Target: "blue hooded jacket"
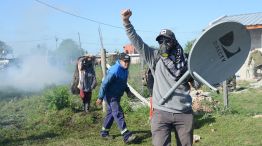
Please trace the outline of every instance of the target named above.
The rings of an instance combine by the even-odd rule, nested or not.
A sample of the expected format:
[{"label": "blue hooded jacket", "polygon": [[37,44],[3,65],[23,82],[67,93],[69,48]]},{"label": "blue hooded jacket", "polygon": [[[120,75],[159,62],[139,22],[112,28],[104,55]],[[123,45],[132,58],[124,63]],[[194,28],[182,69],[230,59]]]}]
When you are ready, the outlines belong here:
[{"label": "blue hooded jacket", "polygon": [[108,69],[107,74],[105,78],[102,82],[99,93],[98,98],[101,99],[107,98],[108,99],[115,98],[120,101],[121,96],[123,95],[125,91],[128,92],[130,91],[128,85],[127,87],[128,73],[128,69],[123,68],[120,63],[118,59],[115,64],[110,68]]}]

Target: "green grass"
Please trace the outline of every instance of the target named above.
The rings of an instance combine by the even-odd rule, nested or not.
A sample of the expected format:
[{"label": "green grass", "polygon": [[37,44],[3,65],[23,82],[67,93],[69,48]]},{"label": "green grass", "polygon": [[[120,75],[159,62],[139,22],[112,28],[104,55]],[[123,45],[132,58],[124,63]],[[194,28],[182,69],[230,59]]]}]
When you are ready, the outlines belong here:
[{"label": "green grass", "polygon": [[[99,134],[102,125],[103,115],[101,111],[101,107],[96,107],[93,105],[91,114],[85,114],[81,111],[75,109],[69,108],[57,111],[58,110],[48,110],[45,100],[42,96],[34,96],[21,99],[14,102],[6,102],[0,109],[1,115],[0,126],[0,145],[95,145],[105,145],[106,143],[109,145],[123,145],[122,138],[115,124],[111,132],[111,134],[117,137],[114,141],[107,142],[100,139]],[[129,129],[132,129],[137,135],[150,137],[149,124],[147,121],[147,117],[143,116],[148,113],[148,108],[144,109],[139,109],[139,114],[133,114],[133,112],[129,112],[125,114]],[[138,126],[142,128],[137,128]]]},{"label": "green grass", "polygon": [[202,139],[201,139],[199,143],[196,143],[197,146],[206,146],[204,145],[221,146],[223,145],[228,146],[240,146],[254,145],[258,146],[262,144],[261,138],[262,139],[261,133],[262,131],[262,124],[261,119],[253,119],[255,118],[239,115],[213,115],[210,118],[213,122],[209,124],[206,124],[199,128],[194,131],[195,134],[200,135]]},{"label": "green grass", "polygon": [[[91,113],[85,114],[82,111],[82,104],[79,96],[70,95],[70,106],[60,110],[53,110],[48,108],[48,104],[45,95],[46,89],[40,93],[31,93],[12,89],[12,92],[0,92],[0,145],[5,145],[9,146],[18,145],[28,145],[71,146],[75,145],[80,146],[97,146],[101,145],[112,146],[119,146],[124,145],[122,137],[115,123],[109,132],[116,139],[107,141],[100,138],[99,133],[101,129],[103,120],[103,114],[100,107],[95,107],[95,101],[97,97],[99,86],[93,92]],[[248,83],[239,83],[240,89],[245,89],[240,93],[232,91],[229,95],[229,109],[223,110],[223,101],[222,94],[212,93],[212,97],[220,102],[216,110],[212,113],[195,116],[195,128],[194,133],[201,136],[201,141],[194,145],[199,146],[258,146],[262,145],[262,118],[252,118],[256,114],[262,114],[262,88],[256,89],[248,88]],[[129,110],[128,99],[125,94],[121,103],[125,112],[125,116],[128,128],[138,136],[138,141],[135,145],[151,146],[151,138],[149,118],[149,110],[146,106],[135,111]],[[98,72],[98,82],[101,83],[101,74]],[[175,145],[175,137],[172,133],[172,144]],[[52,86],[48,89],[54,89]]]},{"label": "green grass", "polygon": [[[81,102],[77,96],[72,96],[74,103],[72,107],[57,111],[58,110],[48,110],[46,101],[43,96],[30,96],[19,99],[1,102],[0,113],[0,145],[84,145],[88,145],[92,146],[101,145],[124,145],[122,138],[115,123],[109,133],[117,138],[111,141],[102,140],[99,136],[99,132],[102,126],[103,114],[101,111],[101,107],[94,107],[95,98],[92,99],[92,112],[89,114],[85,114],[80,111],[81,106]],[[261,145],[262,143],[261,139],[262,125],[261,118],[255,119],[251,117],[255,114],[261,114],[261,89],[250,89],[240,94],[230,93],[230,109],[236,112],[226,112],[218,111],[214,113],[195,116],[196,122],[195,121],[196,128],[194,133],[201,136],[200,142],[194,144],[200,146],[210,145],[214,146],[229,145],[235,146],[242,145]],[[148,116],[148,108],[141,108],[136,111],[130,112],[126,112],[125,116],[127,122],[128,128],[134,132],[139,138],[137,143],[141,145],[151,145],[151,141],[150,126]],[[175,144],[174,135],[172,135],[173,144]],[[214,98],[222,99],[219,96]],[[92,94],[97,95],[97,91]]]}]

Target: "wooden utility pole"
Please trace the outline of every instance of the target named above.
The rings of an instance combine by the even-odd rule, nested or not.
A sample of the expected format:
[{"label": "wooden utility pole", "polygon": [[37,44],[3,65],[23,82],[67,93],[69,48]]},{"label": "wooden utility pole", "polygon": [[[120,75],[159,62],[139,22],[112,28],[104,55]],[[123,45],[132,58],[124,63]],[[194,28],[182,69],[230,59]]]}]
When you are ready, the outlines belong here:
[{"label": "wooden utility pole", "polygon": [[79,45],[79,49],[81,50],[82,48],[81,44],[80,33],[78,32]]},{"label": "wooden utility pole", "polygon": [[[103,76],[103,80],[105,78],[106,74],[106,52],[104,48],[102,39],[102,35],[100,27],[100,25],[98,31],[99,31],[99,35],[101,46],[101,64]],[[103,112],[107,112],[105,111],[107,110],[105,101],[103,99],[102,107],[103,105]]]},{"label": "wooden utility pole", "polygon": [[225,109],[228,108],[228,92],[227,81],[226,79],[223,83],[223,95],[224,103],[224,107]]}]

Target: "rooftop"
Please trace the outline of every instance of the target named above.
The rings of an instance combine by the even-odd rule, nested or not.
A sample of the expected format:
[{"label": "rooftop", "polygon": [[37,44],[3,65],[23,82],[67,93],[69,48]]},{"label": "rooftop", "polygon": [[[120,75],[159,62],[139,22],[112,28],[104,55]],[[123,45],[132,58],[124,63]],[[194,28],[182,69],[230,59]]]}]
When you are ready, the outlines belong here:
[{"label": "rooftop", "polygon": [[208,25],[211,25],[219,22],[226,21],[234,21],[239,22],[246,26],[262,26],[262,12],[258,12],[256,13],[243,14],[235,15],[227,16],[227,15],[220,17],[217,19],[213,21]]}]

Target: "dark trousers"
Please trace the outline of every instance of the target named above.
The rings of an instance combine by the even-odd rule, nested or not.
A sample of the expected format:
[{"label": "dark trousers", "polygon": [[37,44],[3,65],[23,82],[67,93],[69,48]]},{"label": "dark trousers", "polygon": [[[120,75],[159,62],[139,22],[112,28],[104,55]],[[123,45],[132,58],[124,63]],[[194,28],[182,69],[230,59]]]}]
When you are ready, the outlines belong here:
[{"label": "dark trousers", "polygon": [[82,99],[83,103],[88,103],[86,104],[90,105],[91,98],[92,96],[92,92],[85,92],[84,90],[84,97]]},{"label": "dark trousers", "polygon": [[90,92],[86,92],[82,90],[80,90],[80,96],[82,100],[83,104],[84,111],[87,112],[90,110],[90,103],[92,95],[92,94],[91,90]]},{"label": "dark trousers", "polygon": [[156,109],[154,109],[153,114],[153,116],[151,122],[152,142],[154,146],[170,146],[171,144],[171,132],[174,130],[176,138],[177,146],[192,146],[193,140],[193,115],[191,111],[188,113],[172,113]]},{"label": "dark trousers", "polygon": [[112,125],[114,120],[116,121],[117,125],[121,132],[126,129],[126,123],[124,118],[124,114],[119,101],[110,101],[112,102],[107,103],[107,113],[104,120],[103,127],[106,129],[110,129]]}]

